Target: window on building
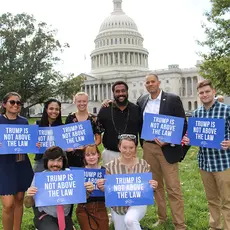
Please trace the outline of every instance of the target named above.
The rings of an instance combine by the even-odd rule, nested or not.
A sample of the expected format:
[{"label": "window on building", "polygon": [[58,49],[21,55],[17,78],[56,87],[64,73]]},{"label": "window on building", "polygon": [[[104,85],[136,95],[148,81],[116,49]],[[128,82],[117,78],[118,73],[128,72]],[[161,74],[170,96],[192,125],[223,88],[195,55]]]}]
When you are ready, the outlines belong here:
[{"label": "window on building", "polygon": [[191,111],[192,109],[192,104],[190,100],[188,103],[188,110]]}]

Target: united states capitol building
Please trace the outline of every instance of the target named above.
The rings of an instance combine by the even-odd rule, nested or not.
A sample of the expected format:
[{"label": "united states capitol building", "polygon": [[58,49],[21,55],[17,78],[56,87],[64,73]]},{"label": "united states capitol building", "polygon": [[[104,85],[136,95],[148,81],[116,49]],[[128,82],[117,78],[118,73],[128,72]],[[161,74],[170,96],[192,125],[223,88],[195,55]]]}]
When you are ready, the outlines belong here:
[{"label": "united states capitol building", "polygon": [[203,78],[198,73],[198,68],[194,67],[186,69],[182,69],[176,64],[169,65],[167,69],[153,70],[149,70],[148,65],[148,50],[144,47],[142,35],[139,33],[138,28],[133,19],[126,15],[122,8],[122,0],[113,0],[113,12],[102,23],[100,27],[99,32],[94,41],[95,45],[95,49],[91,53],[91,72],[88,74],[82,74],[85,80],[81,90],[84,91],[89,95],[89,112],[97,114],[101,106],[101,102],[105,99],[113,99],[112,88],[113,83],[119,80],[125,81],[129,87],[129,100],[135,103],[139,96],[146,92],[144,84],[145,78],[146,75],[151,72],[156,73],[159,77],[161,81],[161,88],[166,92],[174,93],[180,96],[186,111],[190,111],[196,109],[199,105],[196,90],[196,83]]},{"label": "united states capitol building", "polygon": [[[195,109],[199,106],[199,102],[196,91],[196,84],[203,78],[199,75],[197,67],[182,69],[176,64],[170,64],[167,69],[153,70],[148,69],[148,51],[144,46],[144,39],[139,32],[136,24],[133,19],[126,15],[122,8],[122,0],[113,0],[113,12],[102,23],[100,27],[99,32],[94,41],[95,45],[95,49],[91,53],[91,72],[87,74],[84,73],[80,74],[85,79],[82,85],[82,91],[85,91],[89,96],[89,112],[97,114],[104,99],[113,99],[112,88],[113,83],[119,80],[125,81],[129,87],[129,100],[135,104],[139,96],[146,92],[145,85],[144,87],[145,76],[151,72],[156,73],[161,81],[161,88],[166,92],[170,92],[178,95],[181,97],[185,111],[191,111]],[[62,115],[66,116],[71,112],[76,111],[76,106],[70,102],[68,103],[62,102]],[[31,114],[41,113],[42,109],[42,105],[37,105],[31,108]]]}]

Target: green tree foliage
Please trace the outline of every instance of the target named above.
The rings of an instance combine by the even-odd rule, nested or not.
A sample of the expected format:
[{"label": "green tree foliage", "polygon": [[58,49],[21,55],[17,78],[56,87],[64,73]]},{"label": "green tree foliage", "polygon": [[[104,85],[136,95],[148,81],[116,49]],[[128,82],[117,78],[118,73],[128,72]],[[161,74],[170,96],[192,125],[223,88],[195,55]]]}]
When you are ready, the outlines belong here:
[{"label": "green tree foliage", "polygon": [[44,102],[43,101],[57,92],[56,87],[62,77],[60,73],[54,70],[54,67],[60,60],[55,54],[62,52],[66,45],[62,46],[55,37],[56,31],[52,29],[43,22],[37,22],[33,16],[25,14],[25,13],[14,15],[7,13],[0,16],[0,58],[1,62],[0,67],[0,99],[9,91],[16,91],[22,96],[24,103],[25,101],[24,112],[28,110],[31,106]]},{"label": "green tree foliage", "polygon": [[230,13],[230,0],[211,0],[212,8],[211,6],[211,11],[206,13],[208,25],[203,25],[205,32],[206,36],[206,40],[198,43],[204,47],[208,47],[209,51],[208,53],[201,53],[201,57],[203,58],[203,62],[200,66],[201,74],[204,78],[211,79],[218,90],[230,95]]},{"label": "green tree foliage", "polygon": [[80,75],[76,76],[73,75],[75,74],[69,74],[66,79],[65,79],[61,81],[60,82],[58,86],[58,91],[62,93],[61,94],[62,101],[68,101],[70,99],[72,100],[74,95],[81,90],[81,84],[83,83],[84,79],[84,77]]}]

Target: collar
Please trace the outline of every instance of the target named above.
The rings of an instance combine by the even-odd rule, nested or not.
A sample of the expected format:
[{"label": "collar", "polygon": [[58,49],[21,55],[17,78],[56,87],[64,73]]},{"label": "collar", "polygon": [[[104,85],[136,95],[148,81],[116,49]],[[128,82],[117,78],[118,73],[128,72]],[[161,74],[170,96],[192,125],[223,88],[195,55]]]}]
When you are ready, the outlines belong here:
[{"label": "collar", "polygon": [[[115,100],[112,102],[112,107],[115,108],[119,109],[120,111],[120,109]],[[124,110],[129,106],[129,102],[128,100],[126,106]]]},{"label": "collar", "polygon": [[212,106],[207,110],[205,109],[204,105],[202,105],[202,109],[206,111],[211,110],[216,106],[220,104],[220,102],[216,100],[215,100]]},{"label": "collar", "polygon": [[162,90],[160,90],[160,92],[158,96],[156,97],[158,98],[153,99],[151,98],[151,94],[149,94],[149,99],[148,97],[149,101],[161,100],[159,101],[161,101],[162,94]]}]

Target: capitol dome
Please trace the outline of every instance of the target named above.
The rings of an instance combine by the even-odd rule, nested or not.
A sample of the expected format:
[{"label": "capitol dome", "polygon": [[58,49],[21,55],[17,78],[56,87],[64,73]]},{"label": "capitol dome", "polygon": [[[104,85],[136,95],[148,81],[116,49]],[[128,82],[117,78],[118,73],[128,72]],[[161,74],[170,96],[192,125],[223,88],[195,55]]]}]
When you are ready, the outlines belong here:
[{"label": "capitol dome", "polygon": [[114,9],[110,16],[106,18],[103,22],[100,27],[99,32],[95,40],[95,50],[91,54],[92,74],[98,74],[110,71],[143,71],[148,70],[148,52],[143,46],[143,38],[139,32],[136,24],[133,19],[126,15],[122,9],[122,0],[113,0]]}]

